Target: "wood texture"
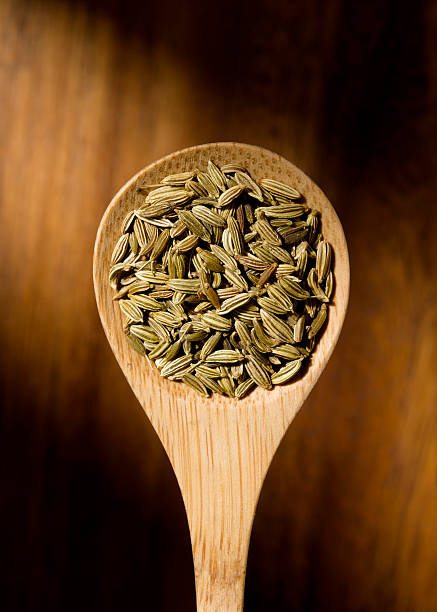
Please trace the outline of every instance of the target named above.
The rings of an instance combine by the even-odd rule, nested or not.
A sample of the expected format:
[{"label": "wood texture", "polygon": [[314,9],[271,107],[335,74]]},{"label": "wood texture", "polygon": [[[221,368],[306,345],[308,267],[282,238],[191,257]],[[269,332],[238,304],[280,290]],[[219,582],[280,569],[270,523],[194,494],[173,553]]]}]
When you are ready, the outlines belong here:
[{"label": "wood texture", "polygon": [[[325,367],[337,342],[345,316],[349,294],[349,258],[342,226],[332,206],[318,187],[301,171],[282,157],[259,147],[237,143],[215,143],[188,148],[165,157],[139,172],[116,194],[104,215],[97,234],[94,254],[93,275],[98,309],[106,335],[123,372],[159,436],[174,468],[183,497],[189,523],[195,570],[197,607],[198,612],[242,611],[247,553],[254,512],[265,475],[279,443]],[[144,199],[137,194],[140,184],[156,184],[165,176],[196,168],[206,170],[209,158],[220,166],[226,163],[235,163],[246,168],[256,180],[268,177],[293,185],[304,195],[309,207],[320,212],[324,237],[332,246],[335,256],[333,263],[335,290],[324,331],[312,356],[308,370],[291,385],[277,386],[271,391],[260,388],[241,400],[213,396],[206,399],[184,385],[161,378],[157,368],[148,367],[144,359],[128,347],[123,329],[123,319],[108,282],[112,253],[120,235],[123,221],[129,211],[139,207]]]},{"label": "wood texture", "polygon": [[246,579],[245,611],[306,612],[434,612],[437,608],[437,437],[435,356],[437,347],[435,238],[437,234],[435,158],[437,71],[435,3],[382,0],[267,2],[182,3],[87,0],[0,0],[0,512],[0,607],[8,612],[109,611],[194,612],[194,573],[183,501],[168,459],[113,356],[98,320],[91,278],[92,251],[98,224],[111,197],[138,169],[174,150],[199,143],[231,140],[259,144],[288,158],[316,181],[334,204],[347,235],[351,262],[351,297],[344,329],[329,364],[280,445],[265,480],[253,526]]}]

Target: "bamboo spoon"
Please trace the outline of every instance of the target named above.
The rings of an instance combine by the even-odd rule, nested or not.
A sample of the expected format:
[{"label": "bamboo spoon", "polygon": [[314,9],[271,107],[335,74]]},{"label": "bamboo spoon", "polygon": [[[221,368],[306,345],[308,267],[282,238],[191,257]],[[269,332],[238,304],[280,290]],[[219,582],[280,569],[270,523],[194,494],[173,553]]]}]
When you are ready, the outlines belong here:
[{"label": "bamboo spoon", "polygon": [[[318,187],[301,171],[279,155],[255,146],[236,143],[215,143],[188,148],[169,155],[143,169],[124,186],[113,199],[103,216],[96,239],[94,257],[94,281],[97,304],[103,326],[112,349],[124,374],[161,440],[173,466],[181,489],[189,522],[195,570],[197,608],[199,612],[237,612],[242,610],[247,553],[254,514],[262,483],[275,451],[293,419],[324,369],[337,341],[346,312],[349,290],[349,264],[347,246],[341,224],[332,206]],[[232,162],[246,167],[255,179],[274,178],[293,185],[303,193],[310,207],[321,212],[323,235],[333,246],[336,286],[333,300],[329,308],[329,318],[305,375],[296,381],[269,391],[259,388],[241,401],[214,395],[209,399],[200,396],[185,385],[161,378],[157,369],[149,366],[144,358],[133,351],[126,341],[118,305],[112,301],[112,292],[107,281],[112,250],[120,233],[120,226],[127,212],[140,204],[136,187],[142,183],[155,183],[167,175],[195,168],[205,168],[209,158],[219,165]]]}]

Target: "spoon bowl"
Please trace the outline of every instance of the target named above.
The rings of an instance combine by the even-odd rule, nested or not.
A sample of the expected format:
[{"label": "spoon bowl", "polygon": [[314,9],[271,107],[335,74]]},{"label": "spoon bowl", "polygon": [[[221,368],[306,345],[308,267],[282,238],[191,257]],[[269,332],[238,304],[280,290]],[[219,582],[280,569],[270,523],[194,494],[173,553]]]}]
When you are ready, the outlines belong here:
[{"label": "spoon bowl", "polygon": [[[242,610],[247,554],[254,512],[265,475],[280,441],[325,367],[338,339],[346,312],[349,292],[349,261],[346,241],[341,224],[331,204],[319,188],[300,170],[281,156],[256,146],[230,142],[209,144],[192,147],[173,153],[149,165],[126,183],[113,199],[104,214],[96,238],[93,270],[96,299],[103,327],[116,358],[135,394],[156,431],[169,457],[178,480],[188,517],[195,570],[197,609],[201,612],[237,612]],[[210,398],[202,397],[185,385],[161,377],[157,368],[149,366],[146,360],[130,348],[124,335],[122,317],[118,306],[113,300],[108,278],[111,257],[123,220],[128,212],[142,203],[137,188],[143,183],[158,183],[164,176],[196,168],[205,169],[210,158],[218,165],[234,163],[244,166],[256,180],[267,177],[277,179],[294,186],[304,195],[309,206],[321,213],[323,236],[333,247],[335,288],[326,325],[304,374],[291,383],[268,390],[258,388],[241,400],[226,398],[215,394]]]}]

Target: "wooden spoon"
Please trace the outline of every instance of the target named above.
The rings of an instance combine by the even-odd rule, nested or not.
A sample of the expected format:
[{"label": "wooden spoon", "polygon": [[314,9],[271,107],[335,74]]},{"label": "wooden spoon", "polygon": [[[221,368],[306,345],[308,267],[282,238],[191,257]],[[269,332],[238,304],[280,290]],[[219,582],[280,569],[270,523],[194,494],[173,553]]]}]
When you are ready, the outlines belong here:
[{"label": "wooden spoon", "polygon": [[[160,159],[139,172],[115,196],[103,216],[96,239],[94,257],[94,282],[97,304],[104,330],[120,366],[162,442],[174,469],[181,489],[189,522],[195,570],[197,605],[199,612],[234,612],[242,610],[247,554],[253,518],[262,483],[275,451],[293,419],[324,369],[337,341],[346,312],[349,290],[349,265],[347,245],[341,224],[332,206],[320,189],[300,170],[279,155],[256,146],[230,142],[209,144],[187,148]],[[149,366],[146,360],[131,349],[125,339],[121,315],[117,304],[112,301],[112,291],[107,282],[112,251],[121,231],[121,224],[128,211],[139,206],[141,199],[136,189],[142,183],[156,183],[166,175],[197,168],[205,169],[209,158],[219,165],[232,162],[245,166],[256,180],[265,177],[279,179],[294,186],[303,193],[310,207],[321,212],[324,237],[331,243],[335,255],[334,270],[336,285],[333,301],[329,308],[329,318],[306,373],[296,381],[269,391],[259,388],[241,401],[214,395],[209,399],[202,397],[185,385],[161,378],[158,369]]]}]

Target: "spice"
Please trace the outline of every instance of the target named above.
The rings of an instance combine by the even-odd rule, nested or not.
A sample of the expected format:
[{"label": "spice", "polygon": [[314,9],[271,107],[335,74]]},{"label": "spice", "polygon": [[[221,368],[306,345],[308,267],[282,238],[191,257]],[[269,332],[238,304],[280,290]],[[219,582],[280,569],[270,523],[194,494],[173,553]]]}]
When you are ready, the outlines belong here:
[{"label": "spice", "polygon": [[319,214],[308,207],[302,194],[292,186],[270,178],[255,181],[246,169],[233,163],[218,167],[211,159],[205,171],[192,170],[164,177],[158,185],[141,185],[137,191],[144,197],[144,204],[128,213],[121,227],[121,235],[114,247],[108,279],[125,319],[124,329],[131,347],[155,363],[164,377],[181,381],[204,396],[214,392],[240,399],[257,385],[269,390],[275,385],[286,383],[296,376],[310,356],[328,315],[328,305],[334,289],[331,247],[321,234]]}]

